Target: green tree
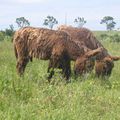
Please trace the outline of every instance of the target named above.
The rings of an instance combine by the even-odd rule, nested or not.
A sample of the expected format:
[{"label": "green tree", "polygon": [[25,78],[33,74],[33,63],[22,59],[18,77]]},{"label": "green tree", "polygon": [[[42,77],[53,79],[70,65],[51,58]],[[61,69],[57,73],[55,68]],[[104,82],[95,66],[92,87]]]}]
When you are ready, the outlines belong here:
[{"label": "green tree", "polygon": [[8,26],[10,27],[6,29],[5,30],[5,34],[8,36],[12,36],[14,33],[14,26],[12,24]]},{"label": "green tree", "polygon": [[16,18],[16,22],[19,28],[20,27],[21,28],[26,26],[30,26],[30,22],[26,19],[23,17],[19,17],[21,18]]},{"label": "green tree", "polygon": [[107,30],[111,30],[114,29],[114,28],[116,24],[116,22],[114,22],[114,18],[110,16],[107,16],[103,17],[103,18],[100,23],[101,24],[106,24],[106,28]]},{"label": "green tree", "polygon": [[56,20],[57,19],[52,16],[47,16],[47,17],[44,21],[43,25],[45,25],[49,27],[51,30],[55,24],[58,24],[58,21]]},{"label": "green tree", "polygon": [[75,19],[74,22],[77,26],[79,28],[80,28],[84,26],[84,23],[85,25],[87,21],[82,17],[79,17]]}]

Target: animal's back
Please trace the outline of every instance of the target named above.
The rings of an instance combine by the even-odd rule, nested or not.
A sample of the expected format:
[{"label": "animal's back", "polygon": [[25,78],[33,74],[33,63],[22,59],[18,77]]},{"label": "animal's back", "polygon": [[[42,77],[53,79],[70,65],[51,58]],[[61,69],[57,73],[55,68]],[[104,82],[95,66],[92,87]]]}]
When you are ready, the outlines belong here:
[{"label": "animal's back", "polygon": [[102,44],[98,41],[94,35],[89,29],[85,28],[77,28],[70,26],[63,26],[65,25],[61,26],[57,29],[60,30],[61,30],[68,33],[72,38],[72,40],[76,42],[80,47],[83,46],[85,51],[88,52],[86,51],[97,49],[99,47],[103,47],[103,52],[100,53],[97,58],[99,59],[104,57],[108,55],[108,52],[107,51]]},{"label": "animal's back", "polygon": [[63,32],[64,31],[59,31],[51,30],[43,28],[26,27],[24,28],[22,28],[15,32],[14,38],[13,42],[17,49],[21,49],[21,51],[26,51],[28,52],[30,56],[36,57],[42,59],[47,59],[51,56],[51,52],[53,47],[56,43],[62,44],[64,47],[64,44],[66,39],[69,39],[69,35],[68,37],[67,33]]},{"label": "animal's back", "polygon": [[60,30],[67,32],[70,36],[71,35],[72,40],[81,45],[83,44],[87,46],[87,47],[91,49],[95,49],[99,47],[97,46],[102,47],[102,44],[98,41],[90,30],[86,28],[78,28],[70,26],[62,26],[57,29]]}]

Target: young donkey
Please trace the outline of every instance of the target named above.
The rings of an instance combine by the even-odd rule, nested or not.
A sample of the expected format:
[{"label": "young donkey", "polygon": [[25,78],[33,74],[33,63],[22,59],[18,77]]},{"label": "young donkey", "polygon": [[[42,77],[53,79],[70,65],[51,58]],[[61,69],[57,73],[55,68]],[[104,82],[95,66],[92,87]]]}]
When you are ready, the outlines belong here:
[{"label": "young donkey", "polygon": [[[79,47],[75,42],[71,40],[70,36],[66,33],[62,31],[58,31],[41,28],[26,27],[21,29],[16,32],[15,33],[13,41],[15,53],[17,60],[17,72],[21,75],[23,74],[26,66],[28,62],[32,60],[33,57],[44,60],[49,60],[49,64],[48,71],[50,74],[48,78],[51,79],[54,73],[54,68],[61,68],[64,76],[68,81],[71,72],[70,61],[70,60],[74,60],[80,59],[86,56],[87,55],[87,59],[84,60],[83,62],[84,62],[92,56],[94,56],[99,53],[101,52],[101,48],[99,48],[93,51],[90,52],[92,53],[86,54],[83,48],[84,47]],[[49,70],[51,68],[53,69],[50,71]]]}]

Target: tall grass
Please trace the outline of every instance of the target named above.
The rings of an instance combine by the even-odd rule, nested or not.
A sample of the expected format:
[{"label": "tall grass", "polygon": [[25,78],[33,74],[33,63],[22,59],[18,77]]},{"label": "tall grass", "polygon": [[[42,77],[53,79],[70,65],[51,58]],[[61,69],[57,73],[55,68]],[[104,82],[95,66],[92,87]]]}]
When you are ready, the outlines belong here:
[{"label": "tall grass", "polygon": [[[16,60],[14,54],[13,47],[12,43],[8,41],[3,41],[5,42],[0,42],[0,120],[120,120],[120,72],[119,70],[120,66],[120,62],[115,62],[115,66],[112,73],[111,77],[107,80],[103,80],[99,78],[99,79],[94,76],[94,71],[86,77],[80,77],[75,80],[73,74],[71,77],[71,83],[67,84],[63,78],[62,78],[60,73],[56,71],[55,75],[52,79],[52,82],[49,84],[47,80],[47,72],[48,61],[36,60],[34,58],[33,62],[28,64],[25,73],[23,77],[19,77],[16,72]],[[104,46],[109,50],[111,54],[116,55],[120,55],[120,43],[111,43],[108,41],[103,41]]]}]

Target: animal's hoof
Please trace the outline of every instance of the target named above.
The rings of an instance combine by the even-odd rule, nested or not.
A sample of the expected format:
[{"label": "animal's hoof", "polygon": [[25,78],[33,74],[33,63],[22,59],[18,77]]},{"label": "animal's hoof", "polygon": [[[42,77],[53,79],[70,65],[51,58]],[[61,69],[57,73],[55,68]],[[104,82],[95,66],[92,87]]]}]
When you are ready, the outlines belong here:
[{"label": "animal's hoof", "polygon": [[68,79],[67,78],[66,83],[71,83],[71,81],[72,80]]}]

